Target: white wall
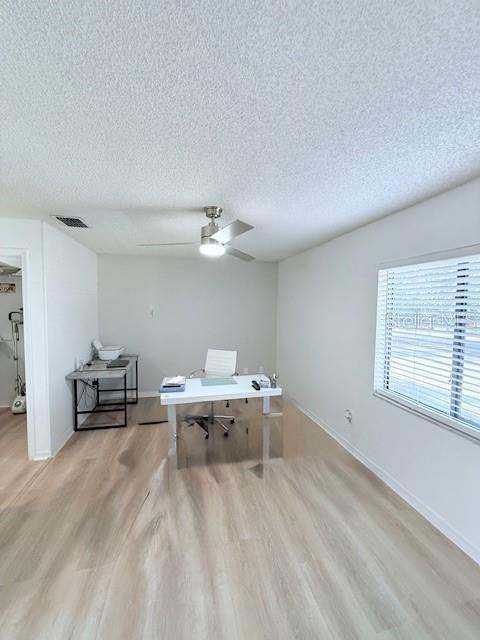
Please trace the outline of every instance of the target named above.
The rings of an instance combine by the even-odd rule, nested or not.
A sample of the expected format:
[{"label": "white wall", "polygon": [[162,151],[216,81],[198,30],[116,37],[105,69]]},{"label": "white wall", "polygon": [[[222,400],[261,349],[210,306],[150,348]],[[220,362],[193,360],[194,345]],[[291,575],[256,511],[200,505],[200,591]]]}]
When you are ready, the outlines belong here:
[{"label": "white wall", "polygon": [[[292,398],[336,435],[343,443],[473,557],[480,561],[480,512],[478,494],[480,483],[480,445],[373,396],[377,266],[381,263],[454,248],[480,242],[480,179],[364,227],[282,262],[279,267],[278,327],[278,364],[282,386]],[[351,426],[343,415],[347,407],[354,413]]]},{"label": "white wall", "polygon": [[28,425],[28,449],[30,457],[40,458],[49,456],[51,451],[50,428],[50,412],[48,389],[48,364],[45,314],[42,224],[40,221],[20,219],[0,218],[0,255],[21,255],[23,262],[23,288],[25,308],[24,321],[27,395],[28,411],[27,415]]},{"label": "white wall", "polygon": [[99,316],[101,340],[106,344],[124,344],[128,352],[140,354],[140,389],[144,392],[156,392],[163,376],[184,373],[203,366],[207,348],[238,349],[238,368],[241,373],[244,367],[256,372],[261,365],[267,371],[274,371],[276,356],[276,314],[277,264],[256,262],[246,263],[230,258],[215,260],[206,258],[188,259],[100,255],[99,260]]},{"label": "white wall", "polygon": [[71,383],[65,380],[65,375],[75,368],[79,359],[89,361],[91,354],[91,342],[98,334],[97,281],[97,255],[50,225],[44,224],[45,287],[48,345],[48,370],[51,428],[51,445],[53,454],[63,445],[73,431]]},{"label": "white wall", "polygon": [[[17,311],[23,306],[22,297],[22,278],[17,276],[4,276],[0,275],[0,283],[13,283],[16,287],[15,293],[0,293],[0,407],[6,407],[11,405],[15,396],[14,385],[16,371],[15,362],[13,358],[13,349],[11,328],[11,324],[8,318],[10,312]],[[20,327],[20,342],[18,347],[19,355],[19,369],[20,375],[25,381],[23,343],[24,345],[23,329],[24,328]]]}]

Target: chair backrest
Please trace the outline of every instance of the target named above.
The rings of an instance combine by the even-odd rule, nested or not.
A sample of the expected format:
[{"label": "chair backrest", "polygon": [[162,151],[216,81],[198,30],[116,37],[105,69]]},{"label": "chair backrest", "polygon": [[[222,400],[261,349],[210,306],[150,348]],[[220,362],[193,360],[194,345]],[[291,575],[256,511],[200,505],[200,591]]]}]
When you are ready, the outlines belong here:
[{"label": "chair backrest", "polygon": [[236,371],[237,351],[218,350],[214,349],[208,349],[205,366],[205,372],[206,376],[225,377],[234,375]]}]

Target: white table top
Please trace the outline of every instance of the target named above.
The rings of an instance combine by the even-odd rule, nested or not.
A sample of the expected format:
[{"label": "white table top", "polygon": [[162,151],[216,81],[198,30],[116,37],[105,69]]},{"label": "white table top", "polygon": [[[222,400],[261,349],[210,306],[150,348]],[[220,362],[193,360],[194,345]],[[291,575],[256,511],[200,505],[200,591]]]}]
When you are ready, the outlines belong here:
[{"label": "white table top", "polygon": [[252,375],[233,376],[237,384],[223,385],[215,385],[203,386],[201,382],[201,378],[187,378],[184,392],[160,393],[160,401],[161,405],[182,404],[211,401],[240,399],[247,398],[258,398],[278,396],[282,396],[282,389],[278,387],[274,388],[262,388],[258,391],[251,386],[253,380],[268,380],[265,375],[260,374]]}]

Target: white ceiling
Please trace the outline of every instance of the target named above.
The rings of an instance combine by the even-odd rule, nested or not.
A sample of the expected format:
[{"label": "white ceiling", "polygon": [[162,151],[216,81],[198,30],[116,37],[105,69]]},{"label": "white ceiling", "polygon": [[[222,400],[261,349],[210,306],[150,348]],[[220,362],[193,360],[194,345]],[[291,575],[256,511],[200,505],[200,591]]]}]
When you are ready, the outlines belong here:
[{"label": "white ceiling", "polygon": [[256,227],[232,244],[263,259],[276,259],[291,254],[475,176],[480,172],[480,2],[476,0],[313,0],[295,1],[151,0],[6,2],[2,3],[0,27],[1,93],[0,116],[0,215],[45,216],[55,212],[81,215],[93,229],[68,232],[98,252],[188,255],[197,249],[137,249],[136,242],[196,240],[205,218],[191,209],[214,203],[225,207],[226,222],[239,216]]}]

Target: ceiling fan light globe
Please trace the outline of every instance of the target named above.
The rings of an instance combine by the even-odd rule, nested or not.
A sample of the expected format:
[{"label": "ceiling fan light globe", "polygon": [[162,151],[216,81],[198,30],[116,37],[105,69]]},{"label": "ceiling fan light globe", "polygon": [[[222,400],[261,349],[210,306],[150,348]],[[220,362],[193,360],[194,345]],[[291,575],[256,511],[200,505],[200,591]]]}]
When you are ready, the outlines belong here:
[{"label": "ceiling fan light globe", "polygon": [[200,252],[203,255],[210,257],[219,257],[225,255],[225,247],[219,243],[213,242],[205,243],[203,241],[199,248]]}]

